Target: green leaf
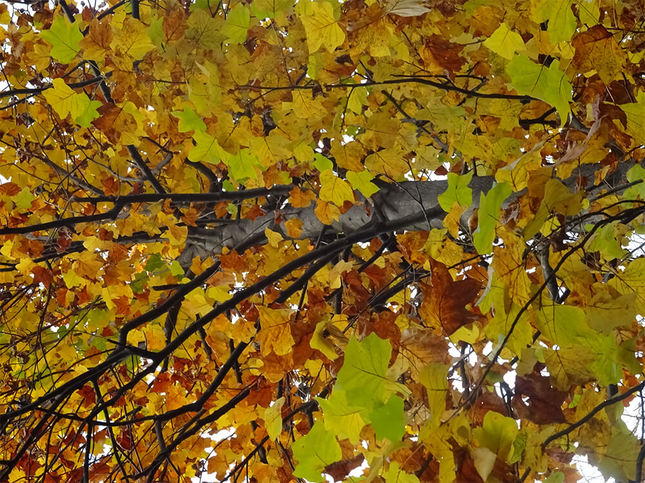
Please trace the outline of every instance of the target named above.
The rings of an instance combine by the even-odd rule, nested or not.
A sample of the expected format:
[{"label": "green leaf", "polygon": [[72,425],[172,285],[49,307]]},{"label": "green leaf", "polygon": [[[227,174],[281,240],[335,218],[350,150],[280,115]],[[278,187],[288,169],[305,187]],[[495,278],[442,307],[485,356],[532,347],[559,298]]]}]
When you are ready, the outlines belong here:
[{"label": "green leaf", "polygon": [[461,206],[470,206],[472,203],[472,189],[468,186],[472,179],[473,171],[471,171],[464,175],[458,175],[454,173],[448,173],[447,177],[448,183],[448,187],[445,192],[438,196],[438,201],[441,207],[444,211],[449,212],[454,202],[456,202]]},{"label": "green leaf", "polygon": [[560,472],[552,472],[544,481],[544,483],[564,483],[565,479],[565,477],[564,473]]},{"label": "green leaf", "polygon": [[189,151],[189,157],[191,161],[203,161],[214,164],[219,164],[228,154],[221,147],[216,139],[209,134],[203,131],[196,131],[193,135],[196,145]]},{"label": "green leaf", "polygon": [[262,167],[257,158],[249,148],[239,149],[238,154],[225,156],[223,160],[228,167],[229,175],[236,180],[239,181],[250,178],[255,178],[259,175],[255,168],[261,168]]},{"label": "green leaf", "polygon": [[372,183],[373,175],[367,170],[360,172],[348,171],[346,175],[347,180],[349,181],[353,189],[357,190],[367,198],[369,198],[379,190],[378,186]]},{"label": "green leaf", "polygon": [[231,43],[239,44],[245,42],[247,36],[247,32],[250,22],[250,9],[242,4],[238,4],[230,10],[226,18],[226,21],[222,29],[222,32]]},{"label": "green leaf", "polygon": [[616,425],[611,428],[611,439],[600,448],[597,450],[598,455],[589,461],[593,464],[597,464],[598,468],[606,478],[614,477],[617,481],[633,481],[636,477],[635,469],[641,445],[637,438],[628,430],[623,422],[619,421]]},{"label": "green leaf", "polygon": [[386,438],[393,442],[399,442],[405,433],[405,424],[404,401],[400,397],[393,395],[386,404],[377,407],[369,413],[369,419],[375,432],[377,438],[380,439]]},{"label": "green leaf", "polygon": [[194,110],[189,107],[185,107],[183,111],[173,111],[172,114],[176,117],[180,119],[178,126],[179,132],[200,131],[205,131],[206,125],[202,119],[196,114]]},{"label": "green leaf", "polygon": [[407,473],[401,469],[399,463],[395,461],[391,461],[389,465],[388,470],[382,474],[382,476],[385,482],[406,483],[419,483],[418,477],[413,474]]},{"label": "green leaf", "polygon": [[525,55],[516,55],[507,65],[506,70],[511,79],[511,85],[520,95],[527,95],[542,100],[556,108],[559,114],[562,126],[566,123],[570,110],[569,104],[572,100],[572,87],[564,72],[560,68],[559,60],[554,60],[548,68],[537,64],[532,61]]},{"label": "green leaf", "polygon": [[89,127],[93,120],[99,118],[98,108],[102,106],[102,102],[95,100],[89,100],[86,94],[80,93],[76,95],[81,97],[78,110],[76,111],[76,115],[73,114],[74,120],[82,127]]},{"label": "green leaf", "polygon": [[629,135],[633,137],[634,141],[639,144],[643,144],[645,141],[645,92],[641,91],[637,95],[635,103],[631,103],[621,104],[619,107],[625,112],[627,119],[627,131]]},{"label": "green leaf", "polygon": [[625,190],[624,195],[624,199],[637,199],[635,198],[645,199],[645,169],[640,164],[636,164],[626,172],[626,176],[627,180],[631,183],[638,182],[637,184]]},{"label": "green leaf", "polygon": [[146,272],[139,272],[134,275],[134,280],[130,283],[130,287],[133,293],[138,294],[143,292],[147,283],[150,280]]},{"label": "green leaf", "polygon": [[88,313],[85,327],[89,331],[93,333],[99,333],[114,319],[114,315],[110,311],[96,308],[92,310]]},{"label": "green leaf", "polygon": [[473,243],[479,254],[491,253],[492,249],[492,244],[495,238],[495,228],[502,203],[511,194],[512,190],[510,186],[506,183],[502,183],[495,185],[487,194],[480,193],[480,199],[478,217],[478,227],[473,235]]},{"label": "green leaf", "polygon": [[27,187],[24,187],[16,196],[12,198],[12,200],[17,208],[24,210],[29,209],[33,200],[36,198]]},{"label": "green leaf", "polygon": [[360,439],[360,433],[362,429],[366,424],[365,420],[362,418],[361,413],[366,408],[357,405],[352,401],[349,400],[345,391],[335,387],[331,395],[328,399],[316,398],[323,412],[324,416],[325,427],[333,433],[337,435],[339,439],[347,439],[353,444],[358,444]]},{"label": "green leaf", "polygon": [[501,23],[500,25],[490,37],[484,41],[484,46],[501,56],[509,60],[513,58],[514,53],[526,50],[525,44],[522,38],[518,33],[511,30],[508,27],[505,23]]},{"label": "green leaf", "polygon": [[354,405],[372,407],[374,397],[384,403],[393,391],[391,384],[388,391],[388,379],[386,375],[392,349],[390,342],[380,338],[373,333],[359,342],[353,337],[349,342],[346,348],[344,363],[338,374],[335,387],[346,391],[348,398]]},{"label": "green leaf", "polygon": [[60,77],[52,81],[53,88],[44,91],[43,95],[47,101],[61,118],[66,118],[69,114],[81,127],[89,127],[91,121],[99,117],[97,110],[102,104],[100,101],[93,101],[84,93],[75,93]]},{"label": "green leaf", "polygon": [[566,42],[570,41],[577,28],[577,20],[571,8],[571,0],[544,0],[539,3],[539,7],[548,20],[548,25],[547,30],[551,43],[555,44],[559,42]]},{"label": "green leaf", "polygon": [[181,265],[177,260],[173,260],[171,264],[170,265],[170,271],[173,276],[178,277],[182,277],[185,273]]},{"label": "green leaf", "polygon": [[622,247],[621,240],[623,239],[628,227],[618,222],[612,222],[598,229],[595,233],[589,245],[589,251],[599,251],[602,256],[607,260],[611,260],[615,258],[622,259],[626,252]]},{"label": "green leaf", "polygon": [[513,464],[520,461],[526,447],[528,439],[528,434],[525,432],[520,432],[513,442],[513,450],[508,459],[508,464]]},{"label": "green leaf", "polygon": [[314,167],[321,173],[327,170],[333,170],[333,162],[329,159],[323,155],[319,153],[314,153]]},{"label": "green leaf", "polygon": [[314,425],[308,434],[296,441],[292,445],[293,454],[298,463],[294,471],[295,476],[306,479],[313,482],[319,482],[324,480],[321,474],[324,468],[342,458],[342,452],[334,434],[325,429],[323,422],[319,420]]},{"label": "green leaf", "polygon": [[76,24],[72,24],[65,18],[61,14],[54,19],[50,28],[41,32],[41,36],[51,44],[52,48],[50,53],[53,58],[64,64],[66,64],[73,60],[76,55],[80,50],[79,43],[83,36]]},{"label": "green leaf", "polygon": [[148,259],[145,266],[145,270],[149,272],[153,272],[165,266],[165,264],[161,257],[161,255],[157,253],[153,253]]},{"label": "green leaf", "polygon": [[484,417],[483,426],[473,429],[473,436],[479,443],[480,447],[487,448],[497,455],[501,460],[506,461],[511,454],[513,443],[519,432],[517,424],[515,420],[504,416],[494,411],[489,410]]}]

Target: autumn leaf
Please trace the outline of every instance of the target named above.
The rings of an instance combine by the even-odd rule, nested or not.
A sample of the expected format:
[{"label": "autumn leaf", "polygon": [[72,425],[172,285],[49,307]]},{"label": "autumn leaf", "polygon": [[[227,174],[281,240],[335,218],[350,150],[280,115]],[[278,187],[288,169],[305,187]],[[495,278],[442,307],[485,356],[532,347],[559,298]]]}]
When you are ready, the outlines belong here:
[{"label": "autumn leaf", "polygon": [[543,100],[557,109],[562,126],[567,120],[570,109],[569,103],[572,99],[572,88],[570,82],[560,67],[559,61],[555,60],[547,67],[538,65],[524,55],[515,55],[508,64],[506,70],[511,79],[511,85],[519,94],[531,96]]},{"label": "autumn leaf", "polygon": [[63,118],[69,115],[82,127],[89,127],[90,123],[100,115],[97,110],[102,104],[102,102],[90,100],[85,93],[76,93],[61,79],[54,79],[53,83],[53,88],[46,90],[43,94],[47,100],[58,114]]},{"label": "autumn leaf", "polygon": [[345,181],[338,177],[330,170],[325,170],[320,175],[321,187],[319,195],[321,200],[333,203],[337,206],[342,207],[345,201],[353,202],[354,196],[351,186]]},{"label": "autumn leaf", "polygon": [[327,466],[341,459],[342,455],[341,449],[333,434],[327,431],[321,421],[317,422],[308,434],[299,440],[293,447],[294,456],[298,462],[294,474],[314,482],[323,481],[321,473]]},{"label": "autumn leaf", "polygon": [[66,64],[73,60],[76,55],[80,50],[79,44],[83,36],[76,24],[71,23],[61,15],[57,15],[49,29],[42,31],[40,35],[52,45],[51,52],[51,56],[62,63]]},{"label": "autumn leaf", "polygon": [[317,52],[322,45],[327,51],[332,52],[345,41],[345,34],[338,24],[332,3],[324,0],[310,3],[306,2],[297,4],[301,15],[301,20],[305,28],[307,35],[307,42],[310,53]]},{"label": "autumn leaf", "polygon": [[520,52],[526,50],[524,42],[521,36],[517,32],[510,30],[506,24],[502,23],[489,38],[484,41],[484,45],[492,51],[505,58],[511,60],[516,52]]},{"label": "autumn leaf", "polygon": [[241,4],[238,4],[230,10],[227,16],[226,21],[222,30],[222,33],[227,36],[228,40],[233,43],[241,43],[245,41],[247,36],[247,31],[250,21],[250,15],[249,8]]},{"label": "autumn leaf", "polygon": [[432,276],[431,284],[423,285],[424,301],[420,309],[420,313],[427,322],[439,327],[447,334],[451,334],[463,325],[479,320],[480,316],[475,311],[469,310],[466,306],[474,304],[481,285],[475,280],[468,278],[464,280],[453,281],[452,277],[447,269],[443,264],[437,262],[432,264]]}]

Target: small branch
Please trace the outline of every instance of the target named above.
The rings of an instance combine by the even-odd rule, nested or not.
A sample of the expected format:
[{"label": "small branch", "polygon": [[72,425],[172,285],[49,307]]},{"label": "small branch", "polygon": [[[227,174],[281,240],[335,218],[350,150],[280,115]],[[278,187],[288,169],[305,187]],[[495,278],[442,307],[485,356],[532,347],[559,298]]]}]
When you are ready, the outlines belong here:
[{"label": "small branch", "polygon": [[[607,399],[592,409],[592,410],[579,420],[568,427],[550,436],[542,443],[541,447],[544,449],[551,442],[563,436],[565,436],[592,419],[598,412],[605,408],[623,400],[629,397],[636,392],[642,390],[645,386],[645,380],[639,384],[631,388],[624,393]],[[640,461],[642,462],[642,459],[639,454]],[[636,481],[641,481],[638,477]]]},{"label": "small branch", "polygon": [[64,226],[73,226],[79,223],[85,223],[108,219],[116,219],[123,205],[119,204],[116,204],[110,211],[93,215],[78,216],[60,219],[58,220],[28,226],[5,228],[0,228],[0,235],[23,234],[46,230],[52,228],[60,228]]},{"label": "small branch", "polygon": [[130,155],[147,180],[149,181],[155,190],[159,194],[166,194],[166,191],[161,184],[157,179],[148,166],[137,149],[134,145],[128,145],[127,149]]},{"label": "small branch", "polygon": [[116,196],[74,197],[70,199],[71,202],[94,203],[104,202],[125,204],[142,203],[152,203],[165,200],[170,200],[176,203],[211,202],[228,201],[239,201],[272,195],[288,194],[293,187],[290,185],[278,185],[268,189],[264,188],[257,188],[240,191],[226,191],[211,193],[145,193],[132,195]]},{"label": "small branch", "polygon": [[131,5],[131,13],[132,17],[136,19],[140,19],[139,4],[139,0],[132,0],[130,1]]}]

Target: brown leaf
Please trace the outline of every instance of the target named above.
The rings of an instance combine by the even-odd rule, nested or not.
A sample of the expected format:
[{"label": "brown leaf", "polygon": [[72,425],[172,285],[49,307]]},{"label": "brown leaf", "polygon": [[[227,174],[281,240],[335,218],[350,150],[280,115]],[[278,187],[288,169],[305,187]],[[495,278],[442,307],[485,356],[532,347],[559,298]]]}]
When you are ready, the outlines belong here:
[{"label": "brown leaf", "polygon": [[344,480],[349,473],[354,469],[362,464],[364,458],[363,454],[359,454],[354,457],[349,459],[342,460],[331,464],[327,466],[323,471],[333,477],[335,481],[340,481]]},{"label": "brown leaf", "polygon": [[4,195],[5,196],[14,196],[18,194],[21,190],[21,188],[15,183],[11,182],[7,182],[7,183],[0,184],[0,194]]},{"label": "brown leaf", "polygon": [[423,302],[418,313],[427,324],[442,327],[446,335],[453,334],[459,327],[480,320],[481,316],[478,309],[468,309],[467,306],[475,303],[482,285],[479,281],[469,278],[463,280],[453,281],[449,271],[445,265],[435,261],[431,261],[432,271],[432,277],[429,282],[420,284],[423,295]]},{"label": "brown leaf", "polygon": [[625,54],[613,37],[612,34],[601,25],[596,25],[591,28],[575,36],[572,42],[575,52],[573,63],[581,72],[596,71],[603,82],[607,85],[611,83],[615,79],[619,78],[626,60]]},{"label": "brown leaf", "polygon": [[541,375],[535,372],[525,376],[516,378],[515,390],[515,394],[513,398],[513,407],[521,418],[525,418],[538,424],[561,423],[566,421],[561,407],[564,401],[567,396],[566,392],[555,389],[551,384],[550,377]]},{"label": "brown leaf", "polygon": [[451,74],[457,73],[465,63],[465,59],[460,55],[463,47],[458,44],[445,40],[442,36],[432,35],[426,39],[424,47],[422,49],[422,57],[431,64],[437,64],[447,71]]}]

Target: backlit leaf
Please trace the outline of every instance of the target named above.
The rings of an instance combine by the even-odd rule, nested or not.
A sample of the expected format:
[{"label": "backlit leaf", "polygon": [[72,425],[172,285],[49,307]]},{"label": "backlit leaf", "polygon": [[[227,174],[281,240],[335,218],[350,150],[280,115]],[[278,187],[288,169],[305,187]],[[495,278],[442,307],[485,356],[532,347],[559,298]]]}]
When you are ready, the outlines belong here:
[{"label": "backlit leaf", "polygon": [[439,203],[443,210],[448,212],[454,202],[462,206],[470,206],[472,202],[472,189],[468,186],[474,173],[471,171],[464,175],[458,175],[454,173],[448,173],[447,177],[448,183],[448,187],[445,192],[438,196]]},{"label": "backlit leaf", "polygon": [[323,47],[328,51],[332,52],[345,41],[345,34],[338,24],[337,19],[332,4],[324,0],[313,2],[305,5],[306,2],[299,3],[298,6],[301,10],[302,14],[301,18],[307,34],[307,42],[310,54]]},{"label": "backlit leaf", "polygon": [[233,43],[241,43],[246,40],[248,27],[250,22],[250,15],[249,8],[242,4],[236,4],[229,12],[222,30],[222,33],[227,36],[228,40]]},{"label": "backlit leaf", "polygon": [[501,183],[494,186],[488,193],[480,195],[480,199],[478,215],[478,226],[476,230],[473,234],[473,240],[475,247],[479,253],[483,254],[488,253],[492,250],[492,244],[495,238],[495,227],[498,222],[500,209],[505,199],[510,195],[512,191],[509,185],[505,183]]},{"label": "backlit leaf", "polygon": [[294,457],[298,462],[293,474],[313,482],[318,482],[324,480],[321,474],[325,467],[341,459],[342,455],[341,449],[333,433],[327,431],[321,421],[317,421],[307,435],[296,441],[292,446]]},{"label": "backlit leaf", "polygon": [[559,61],[555,60],[547,67],[537,64],[524,55],[515,55],[505,69],[511,79],[511,85],[519,94],[526,95],[540,99],[555,107],[559,113],[561,125],[564,125],[567,120],[570,109],[569,103],[572,99],[572,87],[565,73],[561,70]]},{"label": "backlit leaf", "polygon": [[79,29],[77,24],[72,24],[62,15],[57,15],[54,20],[51,26],[48,30],[43,30],[40,35],[52,45],[51,56],[62,63],[67,63],[71,62],[80,50],[79,43],[83,36]]},{"label": "backlit leaf", "polygon": [[501,56],[507,59],[512,59],[515,53],[523,51],[526,49],[523,39],[517,32],[510,30],[505,23],[501,23],[500,25],[490,37],[484,41],[484,45],[491,50]]},{"label": "backlit leaf", "polygon": [[341,208],[346,201],[354,202],[354,194],[350,184],[338,177],[330,170],[325,170],[320,175],[321,187],[319,196],[321,200],[333,203]]}]

